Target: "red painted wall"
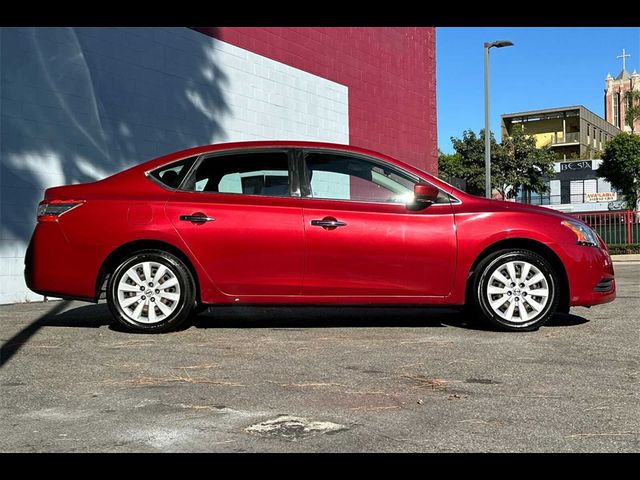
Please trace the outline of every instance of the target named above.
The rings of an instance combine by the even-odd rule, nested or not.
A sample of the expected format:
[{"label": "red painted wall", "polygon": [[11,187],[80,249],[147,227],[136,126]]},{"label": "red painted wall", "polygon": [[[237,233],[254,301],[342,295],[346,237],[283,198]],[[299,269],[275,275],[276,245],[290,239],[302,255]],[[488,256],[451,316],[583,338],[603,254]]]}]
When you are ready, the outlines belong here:
[{"label": "red painted wall", "polygon": [[194,29],[226,42],[291,66],[345,85],[349,88],[349,121],[350,143],[394,156],[432,173],[437,173],[436,105],[435,76],[435,29],[431,27],[249,27],[201,27]]}]

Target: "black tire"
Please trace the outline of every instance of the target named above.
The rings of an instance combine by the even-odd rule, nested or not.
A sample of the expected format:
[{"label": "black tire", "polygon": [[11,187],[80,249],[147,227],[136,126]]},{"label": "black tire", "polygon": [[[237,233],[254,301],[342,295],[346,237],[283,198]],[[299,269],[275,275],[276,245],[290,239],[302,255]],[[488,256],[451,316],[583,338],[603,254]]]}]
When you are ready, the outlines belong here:
[{"label": "black tire", "polygon": [[[160,333],[175,329],[188,318],[196,302],[195,296],[196,288],[194,279],[186,265],[176,256],[161,250],[143,250],[135,253],[123,260],[110,277],[107,288],[107,302],[112,315],[122,327],[131,332],[144,333]],[[118,300],[118,286],[123,276],[131,267],[143,262],[152,262],[163,265],[177,280],[179,287],[179,292],[175,307],[166,317],[155,323],[146,323],[136,320],[126,313]],[[153,312],[160,312],[159,308]],[[172,309],[174,303],[170,302]],[[158,302],[163,300],[158,298]]]},{"label": "black tire", "polygon": [[[557,274],[550,263],[542,256],[532,251],[520,249],[506,249],[492,253],[481,261],[475,271],[472,294],[473,308],[482,320],[495,329],[510,331],[530,331],[535,330],[547,323],[557,310],[560,296],[558,289],[560,285]],[[526,297],[519,288],[519,283],[513,289],[510,284],[507,288],[509,297],[505,303],[510,305],[516,303],[511,313],[518,312],[518,317],[513,317],[514,321],[509,321],[491,307],[488,293],[489,283],[494,272],[507,264],[507,262],[526,262],[537,268],[544,277],[548,293],[546,304],[538,312],[530,305],[529,300],[540,302],[541,297],[532,296]],[[526,309],[521,316],[526,316],[524,321],[520,316],[520,308]],[[499,294],[491,297],[498,300],[505,297]],[[498,311],[502,309],[508,310],[508,306],[501,306]],[[522,265],[517,273],[523,273]],[[508,317],[508,312],[502,311],[501,313]],[[533,278],[530,272],[528,279]],[[536,287],[532,287],[534,292]]]}]

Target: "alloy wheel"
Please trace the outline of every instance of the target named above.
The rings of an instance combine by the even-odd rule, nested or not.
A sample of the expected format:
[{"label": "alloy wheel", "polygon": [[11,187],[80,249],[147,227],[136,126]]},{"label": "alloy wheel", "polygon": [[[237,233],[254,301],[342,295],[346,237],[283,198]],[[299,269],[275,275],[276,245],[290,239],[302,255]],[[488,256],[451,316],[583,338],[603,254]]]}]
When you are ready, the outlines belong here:
[{"label": "alloy wheel", "polygon": [[543,272],[536,266],[526,261],[516,260],[503,263],[496,267],[491,274],[486,289],[488,304],[494,313],[508,322],[520,324],[534,320],[544,311],[549,299],[550,294],[549,281]]},{"label": "alloy wheel", "polygon": [[177,276],[168,266],[152,261],[145,261],[136,264],[127,269],[120,279],[117,286],[117,301],[123,312],[133,321],[148,324],[153,324],[161,322],[170,316],[180,304],[181,289]]}]

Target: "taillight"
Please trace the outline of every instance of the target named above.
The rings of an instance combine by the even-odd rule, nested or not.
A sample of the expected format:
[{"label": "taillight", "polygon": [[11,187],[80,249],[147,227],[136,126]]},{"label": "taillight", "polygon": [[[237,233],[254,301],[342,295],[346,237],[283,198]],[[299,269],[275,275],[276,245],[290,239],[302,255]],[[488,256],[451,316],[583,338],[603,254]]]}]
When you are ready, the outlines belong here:
[{"label": "taillight", "polygon": [[48,201],[44,200],[38,205],[37,216],[37,220],[40,222],[52,222],[57,220],[62,215],[84,203],[86,200],[54,200]]}]

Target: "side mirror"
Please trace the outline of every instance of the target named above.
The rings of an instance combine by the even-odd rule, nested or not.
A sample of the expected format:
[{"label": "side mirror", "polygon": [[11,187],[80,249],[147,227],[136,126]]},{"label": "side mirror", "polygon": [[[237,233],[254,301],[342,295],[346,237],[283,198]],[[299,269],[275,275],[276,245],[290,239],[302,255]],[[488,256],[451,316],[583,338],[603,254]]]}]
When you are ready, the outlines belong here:
[{"label": "side mirror", "polygon": [[426,206],[435,203],[437,199],[439,192],[438,188],[426,183],[418,183],[414,185],[414,198],[416,203],[425,205]]}]

